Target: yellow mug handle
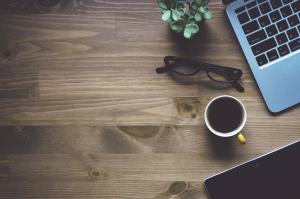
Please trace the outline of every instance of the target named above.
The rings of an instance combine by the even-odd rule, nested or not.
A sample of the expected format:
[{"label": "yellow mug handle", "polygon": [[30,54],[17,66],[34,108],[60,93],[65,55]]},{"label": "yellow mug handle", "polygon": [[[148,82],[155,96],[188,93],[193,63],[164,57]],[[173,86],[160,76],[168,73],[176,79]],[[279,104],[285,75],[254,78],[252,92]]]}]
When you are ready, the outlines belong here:
[{"label": "yellow mug handle", "polygon": [[245,144],[246,143],[246,139],[244,137],[241,133],[238,133],[237,137],[241,144]]}]

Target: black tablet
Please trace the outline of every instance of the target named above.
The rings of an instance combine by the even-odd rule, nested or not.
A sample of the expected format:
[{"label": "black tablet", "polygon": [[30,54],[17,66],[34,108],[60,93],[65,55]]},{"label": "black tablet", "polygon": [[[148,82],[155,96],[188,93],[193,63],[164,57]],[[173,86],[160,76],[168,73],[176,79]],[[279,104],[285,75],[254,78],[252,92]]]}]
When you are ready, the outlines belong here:
[{"label": "black tablet", "polygon": [[206,179],[204,184],[210,199],[300,199],[300,140],[296,142],[269,153],[220,173]]}]

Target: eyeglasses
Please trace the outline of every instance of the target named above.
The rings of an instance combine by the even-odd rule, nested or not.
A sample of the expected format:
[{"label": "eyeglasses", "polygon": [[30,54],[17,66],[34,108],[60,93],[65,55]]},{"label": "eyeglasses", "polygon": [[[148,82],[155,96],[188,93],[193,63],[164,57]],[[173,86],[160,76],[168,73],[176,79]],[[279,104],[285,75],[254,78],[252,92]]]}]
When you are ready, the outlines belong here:
[{"label": "eyeglasses", "polygon": [[223,83],[232,83],[232,85],[240,92],[244,92],[244,88],[236,81],[242,76],[242,70],[236,68],[220,66],[201,62],[195,61],[190,60],[174,56],[166,56],[164,59],[165,66],[156,69],[156,72],[159,74],[163,73],[169,70],[170,70],[177,74],[185,76],[191,76],[196,75],[199,71],[203,70],[206,71],[207,76],[212,80],[216,82]]}]

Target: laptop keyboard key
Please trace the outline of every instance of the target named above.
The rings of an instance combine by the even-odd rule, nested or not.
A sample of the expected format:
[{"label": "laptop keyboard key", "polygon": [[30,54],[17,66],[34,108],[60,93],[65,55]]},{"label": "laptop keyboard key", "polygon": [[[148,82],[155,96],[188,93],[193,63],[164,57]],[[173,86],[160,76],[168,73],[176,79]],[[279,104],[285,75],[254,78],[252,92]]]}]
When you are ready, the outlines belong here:
[{"label": "laptop keyboard key", "polygon": [[260,16],[260,13],[257,7],[254,8],[248,11],[249,14],[251,19],[252,19],[256,18]]},{"label": "laptop keyboard key", "polygon": [[298,1],[295,1],[295,2],[291,4],[292,8],[295,13],[299,11],[300,9],[300,1],[296,0]]},{"label": "laptop keyboard key", "polygon": [[259,26],[257,21],[256,20],[251,22],[250,22],[242,26],[242,28],[245,34],[248,34],[259,29]]},{"label": "laptop keyboard key", "polygon": [[274,50],[272,50],[268,52],[267,53],[267,54],[269,61],[274,61],[274,60],[279,58],[278,54],[275,48]]},{"label": "laptop keyboard key", "polygon": [[243,5],[242,7],[235,9],[235,13],[237,14],[245,10],[245,7]]},{"label": "laptop keyboard key", "polygon": [[262,3],[263,2],[268,0],[258,0],[258,3]]},{"label": "laptop keyboard key", "polygon": [[298,15],[294,15],[290,17],[289,16],[288,21],[290,26],[292,27],[298,24],[299,24],[299,20],[297,16]]},{"label": "laptop keyboard key", "polygon": [[266,31],[267,33],[269,37],[270,37],[278,33],[277,28],[276,29],[275,25],[272,25],[268,27],[267,26]]},{"label": "laptop keyboard key", "polygon": [[280,46],[278,49],[279,54],[281,57],[285,55],[289,54],[290,51],[289,50],[287,46],[288,45],[282,45],[284,46]]},{"label": "laptop keyboard key", "polygon": [[[269,39],[262,42],[251,47],[252,50],[254,55],[256,56],[257,55],[269,50],[269,49],[273,48],[277,46],[275,39],[273,37]],[[299,41],[299,45],[300,47],[300,43]]]},{"label": "laptop keyboard key", "polygon": [[270,2],[273,9],[276,9],[282,6],[281,0],[271,0]]},{"label": "laptop keyboard key", "polygon": [[292,11],[289,5],[286,6],[280,9],[281,13],[283,17],[286,17],[292,14]]},{"label": "laptop keyboard key", "polygon": [[283,3],[286,4],[287,4],[293,1],[294,0],[283,0]]},{"label": "laptop keyboard key", "polygon": [[299,36],[298,31],[297,32],[296,28],[294,28],[289,30],[288,29],[287,34],[289,39],[292,40]]},{"label": "laptop keyboard key", "polygon": [[257,57],[256,58],[258,65],[261,66],[267,63],[268,63],[268,61],[265,55],[266,54],[263,54]]},{"label": "laptop keyboard key", "polygon": [[240,23],[241,24],[243,24],[249,21],[250,20],[248,15],[247,12],[243,12],[245,13],[242,13],[237,16]]},{"label": "laptop keyboard key", "polygon": [[297,26],[299,33],[300,31],[300,25],[298,26]]},{"label": "laptop keyboard key", "polygon": [[253,7],[257,4],[256,1],[254,1],[250,3],[245,6],[249,9]]},{"label": "laptop keyboard key", "polygon": [[289,27],[285,19],[281,21],[276,24],[279,31],[281,32],[289,28]]},{"label": "laptop keyboard key", "polygon": [[288,44],[291,50],[291,51],[295,51],[299,49],[300,49],[300,38],[297,39],[291,42],[288,43],[290,44]]},{"label": "laptop keyboard key", "polygon": [[264,16],[259,18],[258,20],[262,28],[263,27],[264,27],[270,24],[270,21],[268,16],[266,15]]},{"label": "laptop keyboard key", "polygon": [[260,10],[262,14],[263,14],[267,13],[271,11],[271,8],[268,2],[265,3],[260,5],[259,6]]},{"label": "laptop keyboard key", "polygon": [[277,41],[279,45],[280,45],[288,41],[288,40],[285,33],[280,33],[282,34],[277,35],[276,38]]},{"label": "laptop keyboard key", "polygon": [[272,22],[275,22],[281,19],[281,16],[278,10],[275,11],[269,14],[270,17]]},{"label": "laptop keyboard key", "polygon": [[250,45],[252,45],[267,38],[267,36],[264,30],[263,29],[259,31],[252,34],[248,36],[247,35],[247,39]]}]

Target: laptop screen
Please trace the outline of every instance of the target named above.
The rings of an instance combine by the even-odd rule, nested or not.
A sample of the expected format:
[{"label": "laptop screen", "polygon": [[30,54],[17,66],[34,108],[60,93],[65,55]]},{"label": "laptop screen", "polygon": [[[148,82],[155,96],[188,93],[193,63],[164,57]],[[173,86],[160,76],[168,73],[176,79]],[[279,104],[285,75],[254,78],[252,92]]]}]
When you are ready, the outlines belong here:
[{"label": "laptop screen", "polygon": [[300,141],[299,141],[290,145],[268,154],[216,175],[210,178],[206,179],[205,184],[208,194],[211,199],[264,199],[268,198],[277,199],[300,199]]}]

